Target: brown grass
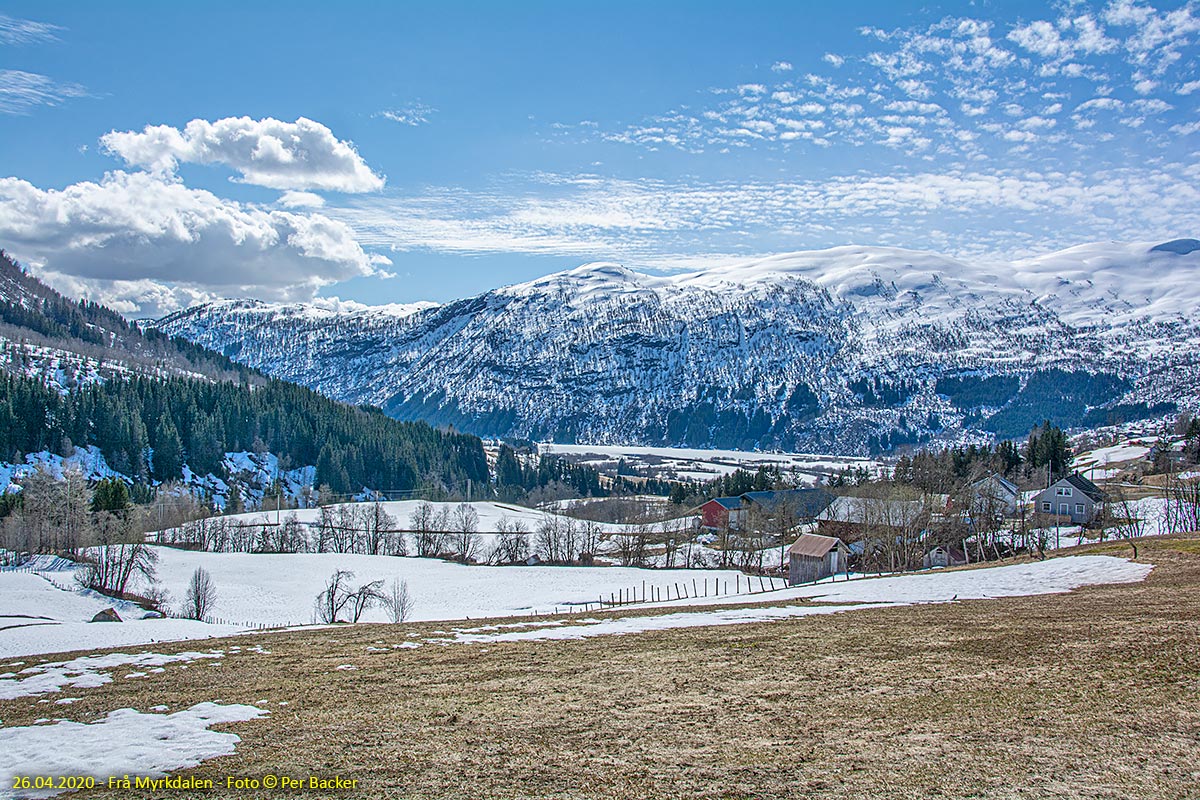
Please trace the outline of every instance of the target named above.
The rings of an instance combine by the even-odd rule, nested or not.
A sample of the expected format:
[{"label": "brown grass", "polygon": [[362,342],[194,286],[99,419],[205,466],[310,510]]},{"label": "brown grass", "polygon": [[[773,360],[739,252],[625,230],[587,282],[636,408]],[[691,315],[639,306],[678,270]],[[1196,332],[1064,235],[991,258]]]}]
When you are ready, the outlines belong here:
[{"label": "brown grass", "polygon": [[[170,667],[163,673],[70,693],[85,698],[68,709],[27,700],[0,703],[0,717],[10,726],[57,714],[91,720],[114,708],[169,704],[174,711],[200,701],[269,702],[270,718],[229,726],[243,738],[236,754],[181,773],[222,779],[226,775],[337,775],[360,780],[354,797],[753,798],[1200,798],[1200,539],[1142,541],[1139,555],[1158,566],[1143,584],[1084,588],[1071,594],[863,611],[742,626],[689,629],[576,641],[444,646],[370,652],[450,625],[350,626],[326,631],[291,632],[206,643],[203,648],[263,644],[272,654],[228,653],[219,666]],[[1128,554],[1127,544],[1083,549]],[[159,652],[201,648],[192,643],[153,648]]]}]

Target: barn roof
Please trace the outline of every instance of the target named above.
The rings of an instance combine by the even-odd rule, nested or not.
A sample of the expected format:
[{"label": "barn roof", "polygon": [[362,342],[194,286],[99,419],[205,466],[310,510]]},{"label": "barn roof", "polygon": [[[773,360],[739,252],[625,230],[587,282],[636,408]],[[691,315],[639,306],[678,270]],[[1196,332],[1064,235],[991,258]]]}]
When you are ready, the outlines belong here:
[{"label": "barn roof", "polygon": [[748,492],[741,495],[742,499],[762,507],[770,513],[783,504],[789,507],[801,518],[814,518],[834,500],[833,495],[822,489],[816,488],[801,488],[798,489]]},{"label": "barn roof", "polygon": [[939,550],[945,551],[951,559],[958,561],[966,561],[966,555],[963,550],[958,547],[951,545],[937,545],[926,551],[926,555],[930,555]]},{"label": "barn roof", "polygon": [[711,503],[716,503],[727,509],[736,509],[741,507],[742,501],[741,497],[718,497],[708,501],[704,505]]},{"label": "barn roof", "polygon": [[789,554],[808,557],[822,558],[830,551],[843,544],[839,538],[807,533],[800,536],[789,549]]},{"label": "barn roof", "polygon": [[901,527],[913,524],[919,520],[921,515],[926,510],[923,500],[899,500],[878,498],[842,496],[837,498],[817,516],[818,521],[847,522],[857,524],[876,524],[882,527]]}]

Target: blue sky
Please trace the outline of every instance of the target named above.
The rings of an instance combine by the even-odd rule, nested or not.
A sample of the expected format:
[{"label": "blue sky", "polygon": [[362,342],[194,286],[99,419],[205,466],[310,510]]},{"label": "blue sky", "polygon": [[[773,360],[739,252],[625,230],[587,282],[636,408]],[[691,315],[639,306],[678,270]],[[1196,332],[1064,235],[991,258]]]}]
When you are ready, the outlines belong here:
[{"label": "blue sky", "polygon": [[1198,234],[1200,217],[1197,162],[1200,11],[1192,4],[1118,0],[1095,3],[806,4],[560,2],[396,4],[236,3],[0,3],[0,244],[60,288],[112,303],[130,315],[158,314],[218,296],[376,303],[452,299],[598,259],[661,270],[707,267],[743,257],[855,243],[908,247],[997,262],[1103,239],[1153,240]]}]

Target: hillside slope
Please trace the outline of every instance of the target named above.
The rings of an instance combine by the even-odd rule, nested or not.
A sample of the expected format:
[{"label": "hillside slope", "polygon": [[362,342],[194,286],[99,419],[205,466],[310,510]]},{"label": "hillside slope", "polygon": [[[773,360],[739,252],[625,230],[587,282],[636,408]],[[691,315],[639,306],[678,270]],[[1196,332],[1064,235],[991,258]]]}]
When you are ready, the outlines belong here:
[{"label": "hillside slope", "polygon": [[94,480],[114,474],[141,485],[183,479],[223,504],[235,479],[245,500],[260,499],[275,481],[297,485],[287,487],[293,495],[308,484],[327,484],[337,493],[357,493],[365,487],[396,490],[455,487],[468,481],[487,483],[488,469],[481,442],[473,436],[435,430],[426,424],[395,421],[375,409],[351,407],[306,388],[265,375],[196,344],[151,329],[144,332],[111,309],[95,303],[69,300],[28,274],[0,251],[0,493],[5,492],[11,479],[28,475],[38,464],[60,473],[65,462]]}]

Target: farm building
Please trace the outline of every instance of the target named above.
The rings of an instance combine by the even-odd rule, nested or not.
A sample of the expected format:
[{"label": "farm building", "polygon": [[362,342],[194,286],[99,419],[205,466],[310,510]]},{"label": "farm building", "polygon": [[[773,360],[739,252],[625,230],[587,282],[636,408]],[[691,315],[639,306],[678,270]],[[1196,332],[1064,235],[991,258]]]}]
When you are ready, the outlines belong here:
[{"label": "farm building", "polygon": [[838,497],[816,517],[819,535],[841,538],[846,541],[855,541],[869,534],[877,536],[883,533],[892,532],[899,536],[909,534],[924,528],[929,515],[924,500],[900,500],[887,498],[857,497]]},{"label": "farm building", "polygon": [[839,538],[807,533],[800,536],[789,550],[789,585],[813,582],[848,570],[849,549]]},{"label": "farm building", "polygon": [[938,545],[928,550],[924,555],[922,563],[923,568],[928,569],[935,567],[943,567],[964,565],[968,563],[968,558],[964,551],[958,548],[951,546]]},{"label": "farm building", "polygon": [[790,515],[790,526],[811,521],[834,500],[833,496],[821,488],[755,491],[737,496],[714,498],[699,507],[702,527],[714,530],[724,528],[727,524],[730,529],[737,530],[744,528],[748,522],[751,514],[756,514],[767,519]]},{"label": "farm building", "polygon": [[743,503],[741,497],[719,497],[708,501],[699,507],[701,518],[701,527],[715,530],[727,527],[734,529],[740,528],[746,512],[742,507]]},{"label": "farm building", "polygon": [[1089,480],[1078,473],[1074,473],[1057,481],[1034,497],[1034,508],[1038,513],[1047,514],[1069,519],[1071,524],[1087,524],[1095,520],[1103,508],[1105,496],[1102,490]]},{"label": "farm building", "polygon": [[759,509],[768,516],[783,513],[789,514],[799,523],[811,521],[834,501],[834,496],[825,490],[817,488],[748,492],[740,496],[745,507]]},{"label": "farm building", "polygon": [[971,486],[973,508],[977,511],[1000,516],[1011,516],[1016,513],[1018,506],[1019,489],[1015,484],[998,474],[994,473],[974,482]]}]

